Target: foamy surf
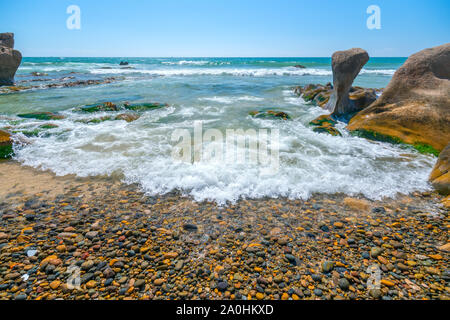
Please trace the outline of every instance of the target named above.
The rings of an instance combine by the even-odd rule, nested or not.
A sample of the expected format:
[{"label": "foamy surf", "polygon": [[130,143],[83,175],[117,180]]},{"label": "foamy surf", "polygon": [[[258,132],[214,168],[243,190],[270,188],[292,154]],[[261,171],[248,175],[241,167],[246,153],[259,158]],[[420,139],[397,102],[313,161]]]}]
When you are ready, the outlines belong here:
[{"label": "foamy surf", "polygon": [[[344,136],[336,137],[313,132],[307,125],[308,121],[325,111],[319,108],[305,105],[300,98],[286,95],[284,99],[297,99],[297,107],[301,108],[292,121],[275,121],[252,118],[244,115],[238,120],[236,114],[241,113],[238,107],[228,106],[228,111],[205,123],[205,127],[213,127],[219,123],[228,123],[230,127],[240,126],[280,130],[280,166],[278,171],[271,172],[266,167],[252,164],[211,162],[185,163],[174,160],[171,154],[174,143],[170,138],[175,128],[190,128],[194,123],[181,116],[186,108],[177,106],[144,114],[139,120],[129,123],[122,121],[108,121],[94,125],[77,122],[80,116],[75,113],[67,112],[67,119],[58,122],[59,128],[53,129],[52,135],[32,138],[32,143],[16,149],[16,159],[25,165],[45,170],[50,170],[60,176],[72,174],[82,177],[122,173],[125,183],[137,183],[150,195],[163,194],[176,190],[199,201],[210,200],[223,204],[243,198],[282,197],[307,199],[314,193],[345,193],[351,195],[361,194],[370,199],[380,199],[384,197],[394,197],[399,193],[430,190],[427,179],[434,160],[432,156],[422,155],[411,149],[406,149],[387,144],[374,142],[351,136],[344,131]],[[32,126],[40,123],[30,121],[27,125]],[[190,118],[197,118],[194,111]],[[239,101],[239,97],[234,97],[234,101]]]}]

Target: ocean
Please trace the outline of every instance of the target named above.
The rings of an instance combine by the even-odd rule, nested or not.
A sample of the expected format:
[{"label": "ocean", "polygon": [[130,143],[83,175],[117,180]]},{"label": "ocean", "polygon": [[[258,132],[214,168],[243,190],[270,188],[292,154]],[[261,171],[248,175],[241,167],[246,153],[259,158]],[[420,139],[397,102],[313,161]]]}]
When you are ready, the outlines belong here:
[{"label": "ocean", "polygon": [[[281,197],[308,199],[313,193],[342,193],[376,199],[430,189],[427,179],[435,160],[433,156],[421,154],[411,148],[370,141],[349,135],[343,122],[337,125],[344,135],[337,137],[311,131],[308,122],[327,111],[302,100],[293,93],[293,86],[332,82],[331,59],[326,58],[25,58],[16,75],[17,85],[33,85],[33,89],[21,92],[0,94],[0,127],[15,133],[15,159],[25,165],[53,172],[58,175],[74,174],[80,176],[116,175],[126,183],[137,183],[149,196],[178,191],[199,201],[209,200],[223,205],[244,198]],[[260,164],[218,161],[181,162],[175,160],[172,153],[175,143],[172,138],[175,129],[186,129],[191,131],[200,120],[205,130],[214,129],[224,132],[228,129],[258,129],[279,130],[279,138],[276,145],[279,155],[279,169],[271,170]],[[137,121],[106,121],[98,123],[87,123],[85,118],[104,117],[106,113],[86,115],[76,111],[79,107],[107,101],[119,104],[124,102],[135,103],[154,102],[167,103],[169,107],[143,112]],[[375,88],[385,88],[394,73],[404,62],[406,58],[371,58],[355,81],[354,85]],[[47,88],[46,84],[67,81],[108,79],[113,77],[115,81],[105,84],[75,87]],[[38,111],[58,112],[66,117],[62,120],[44,121],[17,118],[17,114]],[[273,120],[250,117],[249,112],[254,110],[276,110],[285,112],[291,116],[291,120]],[[23,132],[32,131],[49,122],[59,126],[38,133],[34,136],[25,136]],[[129,66],[119,66],[120,60],[129,62]],[[45,75],[32,76],[34,71]],[[300,64],[307,68],[294,68]]]}]

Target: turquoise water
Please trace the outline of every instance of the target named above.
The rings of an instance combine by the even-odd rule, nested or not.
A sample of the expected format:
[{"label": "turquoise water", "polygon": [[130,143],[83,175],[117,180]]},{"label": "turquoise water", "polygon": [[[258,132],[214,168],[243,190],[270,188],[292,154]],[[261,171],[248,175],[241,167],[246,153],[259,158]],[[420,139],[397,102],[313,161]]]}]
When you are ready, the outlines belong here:
[{"label": "turquoise water", "polygon": [[[0,126],[15,132],[17,160],[40,169],[51,170],[59,175],[76,174],[80,176],[113,174],[120,173],[125,182],[137,182],[150,194],[161,194],[174,190],[178,190],[199,200],[213,200],[223,203],[241,198],[276,197],[306,198],[315,192],[359,194],[375,199],[429,188],[427,181],[434,159],[411,150],[350,136],[345,129],[345,124],[339,124],[344,134],[341,138],[313,132],[307,123],[326,111],[307,103],[293,94],[292,87],[312,83],[326,83],[333,80],[329,58],[24,58],[16,76],[17,85],[34,85],[33,90],[0,95]],[[173,147],[177,144],[171,138],[175,129],[187,129],[192,133],[195,121],[202,121],[204,129],[216,129],[225,133],[226,129],[279,129],[279,141],[269,148],[279,146],[280,169],[271,171],[263,166],[247,163],[209,162],[181,163],[172,158]],[[140,119],[130,123],[123,121],[106,121],[98,124],[78,122],[107,114],[86,115],[75,112],[75,108],[104,101],[137,103],[142,102],[155,102],[168,103],[170,107],[140,113]],[[404,62],[405,58],[372,58],[355,81],[355,85],[378,88],[385,87],[398,67]],[[19,131],[32,130],[47,122],[32,120],[20,120],[16,114],[32,111],[47,111],[58,112],[66,116],[65,120],[51,121],[59,126],[44,132],[35,137],[26,137]],[[112,77],[117,79],[112,83],[92,86],[44,89],[45,84],[85,80],[100,80]],[[289,121],[256,119],[249,116],[248,111],[273,109],[286,112],[293,118]],[[120,61],[128,61],[129,65],[125,67],[118,66]],[[30,72],[39,72],[47,75],[32,76]],[[305,69],[294,68],[298,64],[305,65]]]}]

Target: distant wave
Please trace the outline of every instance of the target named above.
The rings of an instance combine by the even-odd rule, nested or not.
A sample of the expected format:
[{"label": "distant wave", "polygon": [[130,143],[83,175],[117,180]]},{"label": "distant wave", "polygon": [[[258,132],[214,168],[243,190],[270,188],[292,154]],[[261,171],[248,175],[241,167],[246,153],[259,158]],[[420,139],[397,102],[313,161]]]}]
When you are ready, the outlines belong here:
[{"label": "distant wave", "polygon": [[221,103],[226,104],[231,104],[240,101],[261,101],[265,100],[262,98],[250,96],[233,97],[227,96],[214,96],[212,97],[206,97],[200,98],[197,100],[204,101],[208,101]]},{"label": "distant wave", "polygon": [[[136,73],[147,74],[157,76],[189,76],[202,75],[219,76],[223,75],[238,76],[251,76],[255,77],[274,76],[301,76],[305,75],[320,76],[332,76],[332,71],[330,70],[313,68],[300,69],[288,67],[289,68],[256,68],[252,69],[248,68],[195,68],[185,69],[155,69],[151,70],[141,69],[132,69],[134,70],[117,68],[109,69],[94,69],[89,71],[93,74],[129,74]],[[396,70],[392,69],[374,69],[372,70],[364,69],[359,73],[362,74],[393,75]]]},{"label": "distant wave", "polygon": [[96,74],[126,74],[135,73],[148,74],[158,76],[184,76],[207,75],[213,75],[250,76],[258,77],[269,76],[290,76],[313,75],[325,76],[332,75],[331,71],[320,69],[305,69],[285,68],[273,69],[263,68],[253,69],[209,68],[176,69],[161,69],[147,70],[143,69],[139,70],[132,70],[115,68],[117,69],[96,69],[90,70],[91,73]]}]

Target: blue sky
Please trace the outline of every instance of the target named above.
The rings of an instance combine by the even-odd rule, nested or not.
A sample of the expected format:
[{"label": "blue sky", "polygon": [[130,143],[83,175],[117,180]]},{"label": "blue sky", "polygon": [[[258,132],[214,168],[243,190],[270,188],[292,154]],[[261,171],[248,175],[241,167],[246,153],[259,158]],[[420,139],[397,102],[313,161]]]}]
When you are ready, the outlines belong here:
[{"label": "blue sky", "polygon": [[[334,51],[355,47],[361,47],[367,50],[371,56],[407,56],[424,48],[439,45],[450,41],[450,0],[421,1],[417,0],[250,0],[92,0],[0,0],[0,32],[15,32],[16,47],[26,56],[45,56],[172,57],[232,56],[245,57],[293,57],[330,56]],[[374,4],[381,8],[381,30],[370,30],[366,27],[367,7]],[[81,30],[69,30],[66,26],[67,15],[66,10],[69,5],[78,5],[81,10]]]}]

